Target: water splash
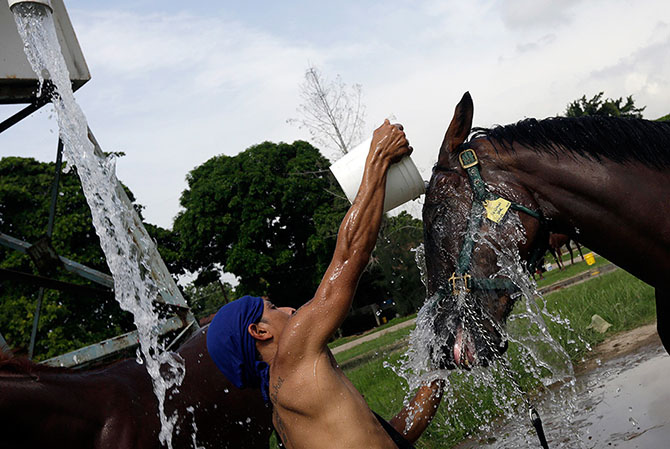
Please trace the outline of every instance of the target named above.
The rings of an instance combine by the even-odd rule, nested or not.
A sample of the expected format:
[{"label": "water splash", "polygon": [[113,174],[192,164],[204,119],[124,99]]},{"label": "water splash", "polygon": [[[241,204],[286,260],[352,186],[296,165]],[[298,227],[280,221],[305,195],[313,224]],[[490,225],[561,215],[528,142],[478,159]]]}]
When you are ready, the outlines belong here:
[{"label": "water splash", "polygon": [[190,406],[188,407],[187,407],[186,411],[192,415],[192,431],[191,436],[192,448],[195,449],[207,449],[203,446],[199,446],[197,442],[197,432],[198,430],[195,417],[195,408],[191,406]]},{"label": "water splash", "polygon": [[[12,8],[20,36],[23,40],[25,53],[40,82],[40,94],[45,79],[49,79],[54,88],[52,99],[68,166],[75,166],[82,183],[83,190],[92,213],[93,223],[114,280],[115,297],[122,309],[132,313],[139,334],[140,348],[158,401],[161,426],[159,440],[172,449],[172,434],[177,417],[176,413],[169,417],[165,415],[164,404],[167,391],[181,384],[185,374],[184,363],[177,355],[166,352],[159,340],[159,325],[163,320],[152,305],[159,292],[150,275],[150,264],[132,235],[133,223],[133,213],[125,205],[118,193],[119,186],[115,173],[115,161],[114,157],[100,158],[95,154],[93,145],[88,138],[88,128],[86,118],[75,100],[71,87],[70,78],[58,42],[51,11],[42,5],[34,4],[18,4]],[[140,243],[146,247],[154,247],[151,240]]]},{"label": "water splash", "polygon": [[[489,334],[484,326],[489,325],[509,341],[509,350],[501,356],[493,349],[494,356],[488,367],[475,366],[471,371],[436,369],[447,337],[436,332],[436,328],[454,329],[457,323],[449,318],[437,324],[443,306],[439,292],[428,298],[418,314],[415,328],[410,336],[410,346],[397,365],[389,367],[406,380],[409,392],[432,380],[440,378],[445,380],[446,425],[458,428],[465,432],[472,430],[473,422],[484,435],[491,432],[493,422],[498,418],[503,417],[526,421],[529,430],[525,439],[529,447],[537,447],[538,443],[527,415],[530,395],[524,390],[530,390],[532,397],[546,396],[552,404],[561,404],[559,417],[567,427],[575,421],[577,412],[574,405],[575,375],[569,354],[548,332],[545,319],[569,328],[569,321],[549,312],[544,299],[537,290],[537,286],[526,270],[517,248],[525,239],[525,232],[517,213],[509,213],[500,224],[489,223],[474,233],[475,253],[486,246],[496,253],[498,269],[491,277],[510,279],[520,289],[514,310],[508,319],[505,329],[483,313],[473,294],[460,292],[454,302],[465,327],[478,332],[492,350],[495,344],[486,338]],[[416,259],[425,285],[425,255],[422,246],[416,249]],[[582,444],[576,440],[574,448]]]}]

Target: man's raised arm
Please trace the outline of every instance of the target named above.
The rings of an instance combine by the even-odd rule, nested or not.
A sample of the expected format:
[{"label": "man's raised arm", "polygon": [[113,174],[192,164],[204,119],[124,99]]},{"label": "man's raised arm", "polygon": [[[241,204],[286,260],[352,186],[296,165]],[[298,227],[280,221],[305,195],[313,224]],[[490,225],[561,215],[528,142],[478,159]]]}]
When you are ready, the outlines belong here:
[{"label": "man's raised arm", "polygon": [[341,223],[333,258],[319,286],[313,299],[300,308],[292,318],[301,324],[293,328],[302,335],[306,350],[322,351],[328,340],[341,324],[349,311],[359,279],[368,261],[376,241],[382,217],[387,173],[390,166],[412,152],[401,126],[392,125],[387,120],[374,132],[370,150],[367,157],[362,182],[354,202]]}]

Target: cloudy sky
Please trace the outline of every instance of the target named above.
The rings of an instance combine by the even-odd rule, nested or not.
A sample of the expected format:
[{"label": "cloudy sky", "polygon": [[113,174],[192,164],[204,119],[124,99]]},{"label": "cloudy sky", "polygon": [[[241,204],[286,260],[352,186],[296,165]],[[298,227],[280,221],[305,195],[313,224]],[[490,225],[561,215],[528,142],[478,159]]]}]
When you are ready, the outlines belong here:
[{"label": "cloudy sky", "polygon": [[[289,142],[309,138],[307,132],[287,123],[300,103],[299,86],[309,63],[330,77],[340,74],[344,82],[362,84],[368,133],[386,117],[393,114],[402,123],[415,150],[413,158],[426,179],[455,106],[464,91],[471,91],[475,104],[475,126],[504,124],[528,117],[547,117],[563,112],[569,101],[603,91],[608,98],[633,94],[637,104],[647,106],[644,117],[654,119],[670,112],[670,3],[666,0],[487,0],[457,1],[417,0],[317,2],[313,0],[235,1],[66,0],[66,5],[93,78],[76,95],[103,150],[127,153],[117,164],[117,175],[146,207],[147,221],[169,228],[179,209],[178,198],[186,186],[185,174],[218,153],[232,155],[264,140]],[[56,122],[48,107],[0,135],[0,156],[29,156],[45,161],[54,160],[57,140]],[[19,108],[15,106],[0,107],[3,119]]]}]

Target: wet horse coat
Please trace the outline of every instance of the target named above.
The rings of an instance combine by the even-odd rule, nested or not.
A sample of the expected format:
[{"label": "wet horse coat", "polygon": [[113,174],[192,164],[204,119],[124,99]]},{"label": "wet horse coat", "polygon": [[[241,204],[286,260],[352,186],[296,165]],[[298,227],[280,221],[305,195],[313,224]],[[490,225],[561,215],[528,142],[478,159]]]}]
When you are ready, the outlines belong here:
[{"label": "wet horse coat", "polygon": [[[429,296],[446,287],[447,277],[452,273],[464,233],[473,194],[465,171],[459,162],[458,155],[466,148],[473,149],[479,160],[479,169],[487,190],[539,213],[541,221],[525,213],[510,210],[507,214],[518,214],[527,239],[518,246],[522,259],[528,259],[536,239],[546,238],[546,232],[563,233],[587,246],[654,287],[656,291],[658,330],[666,350],[670,348],[670,247],[670,124],[643,120],[602,117],[527,119],[516,124],[487,129],[476,129],[470,140],[466,140],[471,131],[473,104],[467,92],[458,105],[444,140],[427,192],[423,211]],[[513,302],[509,295],[490,292],[473,292],[479,299],[481,315],[492,324],[485,329],[498,344],[502,336],[496,335],[495,328],[505,321]],[[495,254],[482,246],[473,256],[472,268],[479,277],[487,277],[498,272]],[[481,349],[482,338],[474,337],[467,350],[475,353]],[[451,348],[444,348],[449,352],[458,336],[452,335]],[[512,245],[502,240],[499,245]]]},{"label": "wet horse coat", "polygon": [[[124,360],[101,369],[87,371],[53,368],[18,359],[0,359],[0,447],[4,449],[83,448],[106,449],[157,449],[161,447],[158,437],[160,425],[157,415],[157,403],[146,369],[134,360]],[[267,448],[271,430],[271,409],[264,404],[258,390],[237,390],[218,370],[208,355],[205,342],[207,328],[203,328],[177,351],[186,362],[186,375],[178,393],[166,401],[167,417],[177,410],[179,418],[173,438],[173,448],[194,447],[194,428],[198,447],[213,448]]]}]

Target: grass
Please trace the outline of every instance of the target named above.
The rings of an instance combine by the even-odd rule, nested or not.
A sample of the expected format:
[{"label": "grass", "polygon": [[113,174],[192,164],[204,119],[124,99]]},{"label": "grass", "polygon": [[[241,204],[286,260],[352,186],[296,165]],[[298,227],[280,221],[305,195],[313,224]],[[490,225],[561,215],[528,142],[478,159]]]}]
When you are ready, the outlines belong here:
[{"label": "grass", "polygon": [[407,337],[415,325],[413,325],[386,334],[367,342],[362,343],[352,348],[334,355],[338,363],[342,363],[364,354],[369,354],[373,355],[379,353],[380,348],[383,348]]},{"label": "grass", "polygon": [[[613,334],[653,322],[655,318],[655,302],[653,288],[622,270],[618,270],[547,295],[545,299],[547,310],[569,320],[570,328],[545,319],[549,332],[566,350],[573,361],[581,360],[589,347],[601,342]],[[413,325],[362,344],[336,356],[339,364],[356,357],[369,357],[364,363],[344,371],[356,387],[364,396],[370,407],[386,419],[390,419],[402,408],[407,386],[404,380],[400,378],[389,368],[384,368],[385,362],[396,365],[404,350],[389,351],[388,347],[409,334]],[[495,419],[501,410],[496,407],[493,390],[485,386],[477,386],[458,374],[450,376],[451,388],[443,400],[432,423],[416,445],[417,448],[426,449],[451,447],[466,437],[475,433],[480,426]],[[516,348],[510,344],[512,367],[519,371],[518,377],[525,389],[532,389],[537,381],[519,368],[522,364],[514,355]],[[597,313],[613,325],[606,334],[599,334],[587,328],[591,321],[591,316]],[[552,282],[579,273],[579,263],[559,273],[560,279],[554,278]],[[511,390],[512,386],[501,378],[495,378],[496,390]],[[602,258],[597,257],[596,267],[608,262]],[[546,305],[539,300],[540,309]],[[586,270],[584,263],[580,270]]]},{"label": "grass", "polygon": [[[538,288],[541,288],[562,280],[572,277],[585,271],[588,269],[600,267],[610,263],[607,259],[596,255],[595,258],[595,264],[589,267],[584,261],[580,261],[568,266],[563,270],[559,270],[558,268],[548,271],[543,274],[544,279],[538,280]],[[584,254],[588,253],[588,250],[584,249]],[[578,256],[577,259],[581,259]]]},{"label": "grass", "polygon": [[[572,349],[571,353],[573,360],[579,360],[586,350],[584,342],[592,346],[603,341],[611,334],[632,329],[654,321],[656,314],[654,289],[642,281],[622,270],[613,272],[551,294],[547,298],[547,309],[571,320],[571,330],[550,322],[548,326],[551,334],[565,347]],[[590,324],[592,314],[597,314],[613,325],[606,334],[600,334],[585,328]],[[581,337],[582,342],[575,345],[568,342]]]},{"label": "grass", "polygon": [[403,317],[397,317],[392,319],[384,324],[369,330],[360,334],[353,335],[337,339],[330,343],[328,345],[331,350],[337,347],[366,335],[380,331],[387,328],[403,322],[416,317],[416,313],[412,315]]}]

